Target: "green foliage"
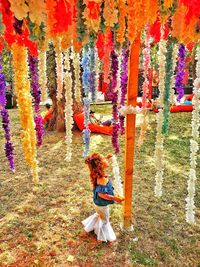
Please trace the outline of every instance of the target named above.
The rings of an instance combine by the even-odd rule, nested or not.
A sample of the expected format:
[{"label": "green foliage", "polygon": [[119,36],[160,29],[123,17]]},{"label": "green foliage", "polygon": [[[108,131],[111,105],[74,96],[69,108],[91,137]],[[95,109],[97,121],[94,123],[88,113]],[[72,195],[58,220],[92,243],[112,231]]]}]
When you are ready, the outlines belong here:
[{"label": "green foliage", "polygon": [[13,75],[12,64],[11,65],[12,59],[12,55],[10,50],[8,49],[10,48],[5,47],[2,52],[2,60],[3,72],[5,76],[5,79],[7,83],[12,84],[12,79]]},{"label": "green foliage", "polygon": [[56,69],[55,52],[54,47],[52,43],[50,43],[49,46],[49,50],[47,52],[47,63],[46,61],[47,67],[47,86],[49,91],[49,95],[51,96],[56,93],[56,86],[57,88],[56,79]]},{"label": "green foliage", "polygon": [[170,94],[171,84],[171,80],[173,73],[173,51],[173,45],[171,41],[172,40],[168,40],[167,45],[166,64],[165,63],[166,71],[165,82],[164,101],[164,119],[162,127],[162,133],[165,134],[168,132],[169,128],[170,107]]}]

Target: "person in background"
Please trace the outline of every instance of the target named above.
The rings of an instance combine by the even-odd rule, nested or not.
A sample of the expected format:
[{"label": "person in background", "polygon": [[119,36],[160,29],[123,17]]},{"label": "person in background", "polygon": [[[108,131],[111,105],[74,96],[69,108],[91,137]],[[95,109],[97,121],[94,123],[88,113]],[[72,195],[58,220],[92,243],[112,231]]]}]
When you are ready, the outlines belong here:
[{"label": "person in background", "polygon": [[192,100],[189,98],[184,101],[183,105],[192,105]]},{"label": "person in background", "polygon": [[101,121],[103,117],[103,115],[101,115],[99,119],[96,118],[94,114],[95,114],[95,112],[91,110],[90,111],[90,122],[93,124],[101,125],[106,126],[111,126],[112,122],[113,122],[112,119],[109,119],[103,122]]},{"label": "person in background", "polygon": [[51,120],[53,111],[53,109],[52,109],[50,104],[48,103],[46,103],[45,106],[47,110],[46,114],[45,114],[43,119],[42,122],[45,128],[47,128],[50,120]]}]

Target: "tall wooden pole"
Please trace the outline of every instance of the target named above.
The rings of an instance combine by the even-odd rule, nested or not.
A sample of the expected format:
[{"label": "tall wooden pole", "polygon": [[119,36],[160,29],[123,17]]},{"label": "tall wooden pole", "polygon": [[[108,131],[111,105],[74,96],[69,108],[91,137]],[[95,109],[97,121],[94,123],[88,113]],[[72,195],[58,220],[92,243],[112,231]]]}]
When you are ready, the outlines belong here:
[{"label": "tall wooden pole", "polygon": [[[124,227],[125,229],[129,228],[131,224],[132,206],[132,195],[133,175],[134,153],[135,138],[136,116],[135,114],[128,114],[126,120],[126,132],[125,155],[125,169],[124,190],[124,194],[125,198],[124,205]],[[138,35],[136,39],[132,45],[130,50],[129,69],[129,79],[128,84],[127,101],[127,105],[136,106],[138,91],[138,79],[139,65],[140,43],[140,35]]]}]

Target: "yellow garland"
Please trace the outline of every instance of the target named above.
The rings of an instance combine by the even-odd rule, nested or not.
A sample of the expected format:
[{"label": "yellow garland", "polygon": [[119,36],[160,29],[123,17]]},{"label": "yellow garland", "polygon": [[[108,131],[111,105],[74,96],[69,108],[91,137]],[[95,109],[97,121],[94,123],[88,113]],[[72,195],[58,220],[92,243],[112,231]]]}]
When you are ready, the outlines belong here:
[{"label": "yellow garland", "polygon": [[29,16],[32,22],[36,23],[38,26],[43,22],[46,26],[46,7],[45,0],[30,0],[28,1],[29,9]]},{"label": "yellow garland", "polygon": [[14,13],[15,17],[19,20],[23,20],[26,16],[27,18],[27,16],[29,9],[29,8],[24,0],[9,0],[9,1],[11,5],[10,9],[12,9],[10,10]]},{"label": "yellow garland", "polygon": [[61,46],[61,37],[60,39],[59,37],[54,40],[55,46],[56,58],[56,64],[57,80],[57,99],[59,102],[62,98],[63,86],[63,56]]},{"label": "yellow garland", "polygon": [[35,124],[33,119],[32,98],[30,92],[30,83],[28,79],[27,51],[26,48],[14,43],[12,46],[13,63],[14,75],[15,90],[17,97],[18,106],[20,115],[20,120],[23,131],[22,135],[23,147],[24,152],[26,161],[30,165],[34,183],[39,183],[38,170],[38,163],[36,158],[37,154],[36,145],[36,139]]},{"label": "yellow garland", "polygon": [[41,101],[44,102],[47,98],[48,94],[47,93],[47,84],[46,67],[46,51],[42,49],[40,50],[39,51],[38,58],[38,62],[39,68],[38,66],[39,74],[39,82],[41,89]]}]

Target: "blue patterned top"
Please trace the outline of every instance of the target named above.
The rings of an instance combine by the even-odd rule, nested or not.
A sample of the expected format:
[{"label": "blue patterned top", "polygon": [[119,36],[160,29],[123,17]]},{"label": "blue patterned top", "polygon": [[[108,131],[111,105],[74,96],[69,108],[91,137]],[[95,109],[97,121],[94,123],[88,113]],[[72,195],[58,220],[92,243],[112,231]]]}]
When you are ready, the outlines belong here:
[{"label": "blue patterned top", "polygon": [[114,189],[110,180],[109,180],[107,184],[105,185],[97,185],[93,190],[93,199],[94,203],[98,206],[106,206],[110,204],[112,204],[115,202],[112,200],[106,200],[102,198],[99,197],[98,194],[99,193],[111,195],[113,196],[114,194]]}]

